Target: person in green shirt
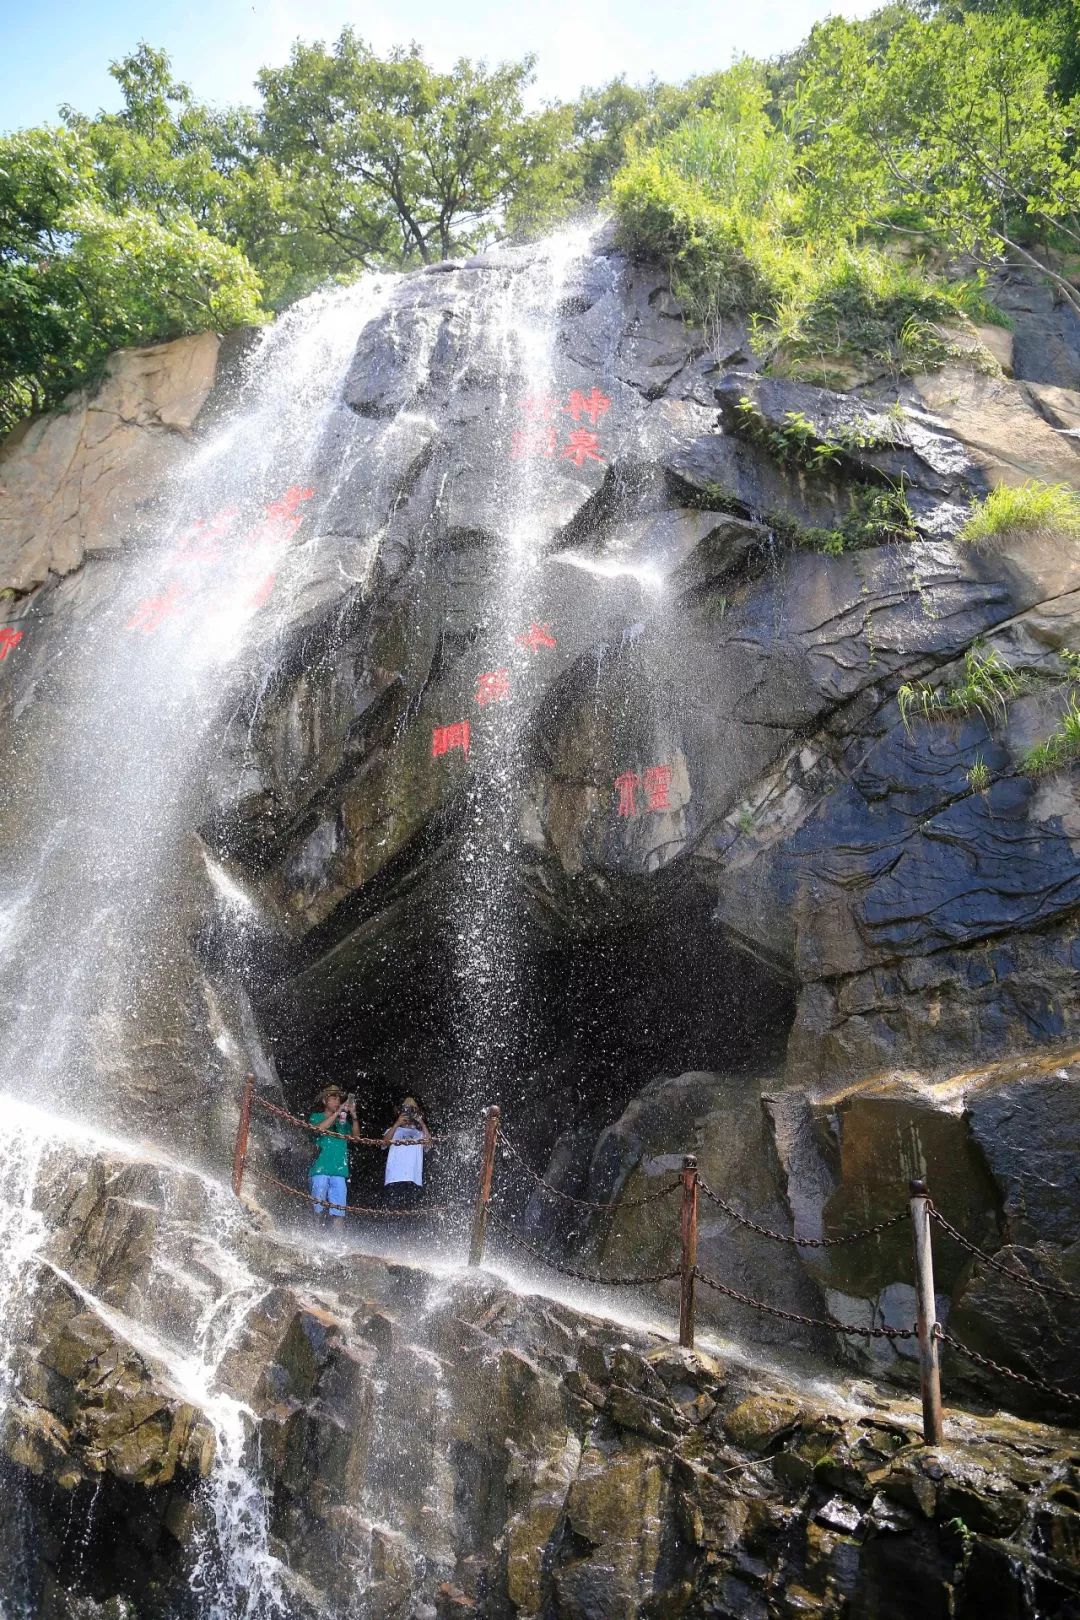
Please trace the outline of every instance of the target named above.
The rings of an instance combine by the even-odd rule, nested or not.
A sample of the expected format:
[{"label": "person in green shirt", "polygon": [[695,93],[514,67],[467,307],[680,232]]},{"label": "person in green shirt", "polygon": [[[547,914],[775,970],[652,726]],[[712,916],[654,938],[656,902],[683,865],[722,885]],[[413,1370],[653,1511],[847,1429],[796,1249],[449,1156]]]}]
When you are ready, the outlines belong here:
[{"label": "person in green shirt", "polygon": [[[308,1118],[316,1133],[316,1154],[309,1171],[309,1183],[316,1219],[321,1223],[324,1218],[344,1218],[349,1174],[348,1141],[360,1136],[354,1100],[346,1099],[338,1086],[324,1088],[318,1100],[319,1106]],[[351,1119],[351,1129],[346,1134],[346,1127]]]}]

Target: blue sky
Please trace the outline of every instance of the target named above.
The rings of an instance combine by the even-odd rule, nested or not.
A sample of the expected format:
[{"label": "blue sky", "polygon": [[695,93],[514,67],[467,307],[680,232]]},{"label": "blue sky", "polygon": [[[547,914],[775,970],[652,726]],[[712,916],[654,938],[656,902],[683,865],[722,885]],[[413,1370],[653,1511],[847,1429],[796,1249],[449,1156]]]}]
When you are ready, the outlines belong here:
[{"label": "blue sky", "polygon": [[106,64],[143,38],[168,50],[180,75],[202,99],[218,103],[254,99],[252,81],[259,66],[282,64],[295,37],[331,39],[350,22],[378,50],[416,38],[435,65],[447,65],[460,54],[494,62],[533,51],[539,56],[537,95],[562,98],[621,73],[640,81],[653,73],[672,81],[726,65],[734,54],[770,55],[794,47],[816,20],[828,14],[866,15],[876,0],[765,0],[764,4],[732,4],[730,0],[678,0],[665,6],[654,0],[353,0],[65,0],[0,0],[0,131],[55,119],[57,107],[65,101],[88,113],[117,104]]}]

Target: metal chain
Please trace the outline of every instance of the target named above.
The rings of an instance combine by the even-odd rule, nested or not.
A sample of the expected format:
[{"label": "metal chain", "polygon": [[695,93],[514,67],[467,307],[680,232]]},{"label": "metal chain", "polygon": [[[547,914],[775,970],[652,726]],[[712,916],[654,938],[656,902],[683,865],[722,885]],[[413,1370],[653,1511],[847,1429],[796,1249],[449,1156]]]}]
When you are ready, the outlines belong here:
[{"label": "metal chain", "polygon": [[571,1267],[555,1261],[517,1234],[509,1225],[489,1210],[489,1218],[508,1240],[512,1246],[523,1250],[553,1271],[576,1280],[592,1284],[611,1286],[627,1286],[651,1284],[672,1280],[680,1275],[679,1268],[654,1274],[627,1276],[602,1276]]},{"label": "metal chain", "polygon": [[[385,1148],[390,1145],[381,1138],[374,1138],[345,1136],[339,1132],[328,1132],[255,1094],[252,1099],[254,1104],[265,1111],[311,1134],[321,1136],[338,1136],[357,1145],[372,1146]],[[445,1141],[448,1137],[431,1135],[430,1143]]]},{"label": "metal chain", "polygon": [[928,1207],[931,1217],[962,1247],[991,1268],[1022,1286],[1036,1292],[1054,1296],[1080,1303],[1080,1293],[1060,1286],[1041,1282],[1006,1266],[980,1249],[953,1226],[929,1200]]},{"label": "metal chain", "polygon": [[500,1127],[497,1139],[535,1182],[551,1195],[573,1206],[599,1212],[607,1212],[645,1206],[670,1196],[678,1190],[680,1183],[678,1178],[661,1189],[637,1199],[621,1199],[610,1202],[600,1202],[581,1199],[566,1193],[540,1175],[528,1162],[522,1153]]},{"label": "metal chain", "polygon": [[940,1324],[935,1324],[935,1337],[981,1366],[1007,1379],[1022,1383],[1069,1404],[1080,1404],[1080,1394],[1067,1392],[1041,1379],[1018,1372],[995,1361],[971,1349],[941,1328]]},{"label": "metal chain", "polygon": [[909,1211],[905,1209],[875,1225],[831,1238],[811,1239],[777,1232],[754,1221],[740,1212],[726,1200],[712,1190],[699,1174],[698,1185],[705,1196],[741,1225],[769,1239],[791,1245],[809,1248],[826,1248],[858,1241],[876,1235],[909,1219]]},{"label": "metal chain", "polygon": [[735,1301],[767,1314],[799,1324],[823,1328],[865,1338],[881,1338],[893,1340],[909,1340],[917,1337],[914,1330],[897,1329],[885,1326],[875,1327],[865,1327],[843,1324],[827,1319],[818,1319],[783,1310],[732,1289],[699,1268],[695,1268],[695,1275],[710,1288]]},{"label": "metal chain", "polygon": [[350,1214],[397,1217],[414,1216],[420,1214],[425,1214],[439,1220],[446,1218],[444,1210],[436,1207],[426,1207],[410,1209],[395,1209],[377,1206],[333,1205],[330,1201],[316,1198],[311,1193],[305,1193],[262,1170],[249,1164],[245,1168],[245,1173],[274,1186],[281,1191],[308,1204],[327,1209],[342,1209]]}]

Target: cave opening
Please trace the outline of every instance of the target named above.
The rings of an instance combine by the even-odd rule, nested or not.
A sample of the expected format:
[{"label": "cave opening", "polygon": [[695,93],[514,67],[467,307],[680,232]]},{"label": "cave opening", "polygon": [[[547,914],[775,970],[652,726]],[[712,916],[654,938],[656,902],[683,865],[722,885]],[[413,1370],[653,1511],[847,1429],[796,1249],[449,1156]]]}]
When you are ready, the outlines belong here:
[{"label": "cave opening", "polygon": [[[517,978],[522,990],[513,1018],[503,1021],[496,1058],[482,1074],[463,1054],[453,1001],[460,989],[443,931],[419,930],[370,955],[365,973],[343,973],[319,995],[279,993],[266,1027],[289,1106],[306,1115],[319,1088],[331,1081],[356,1094],[361,1133],[381,1136],[406,1093],[417,1097],[432,1131],[480,1129],[482,1105],[498,1102],[509,1130],[537,1168],[545,1165],[558,1138],[569,1132],[596,1138],[655,1077],[695,1071],[767,1081],[780,1069],[795,1011],[795,984],[778,969],[748,954],[715,919],[712,899],[704,889],[684,887],[660,915],[654,905],[617,926],[576,937],[526,936]],[[362,1203],[379,1191],[382,1168],[379,1154],[357,1154],[351,1198]],[[438,1154],[430,1164],[433,1188],[438,1180]]]}]

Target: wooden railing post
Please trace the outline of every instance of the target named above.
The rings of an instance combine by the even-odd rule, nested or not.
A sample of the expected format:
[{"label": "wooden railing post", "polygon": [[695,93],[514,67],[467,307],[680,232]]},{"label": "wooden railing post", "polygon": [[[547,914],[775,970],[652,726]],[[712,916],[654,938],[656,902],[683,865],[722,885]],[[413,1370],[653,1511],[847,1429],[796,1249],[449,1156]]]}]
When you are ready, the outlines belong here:
[{"label": "wooden railing post", "polygon": [[935,1331],[937,1324],[929,1208],[930,1200],[926,1182],[912,1179],[909,1184],[911,1196],[910,1211],[912,1224],[916,1279],[917,1329],[919,1347],[924,1443],[934,1445],[942,1443],[944,1436],[941,1397],[938,1341]]},{"label": "wooden railing post", "polygon": [[234,1152],[232,1179],[232,1189],[239,1198],[246,1160],[255,1082],[254,1074],[248,1074],[242,1095]]},{"label": "wooden railing post", "polygon": [[696,1156],[688,1155],[683,1158],[682,1181],[682,1200],[680,1217],[681,1279],[679,1330],[679,1344],[693,1349],[694,1342],[695,1292],[698,1216],[698,1173]]},{"label": "wooden railing post", "polygon": [[493,1177],[495,1154],[500,1118],[500,1108],[493,1104],[485,1112],[481,1163],[468,1264],[478,1267],[483,1257],[487,1218]]}]

